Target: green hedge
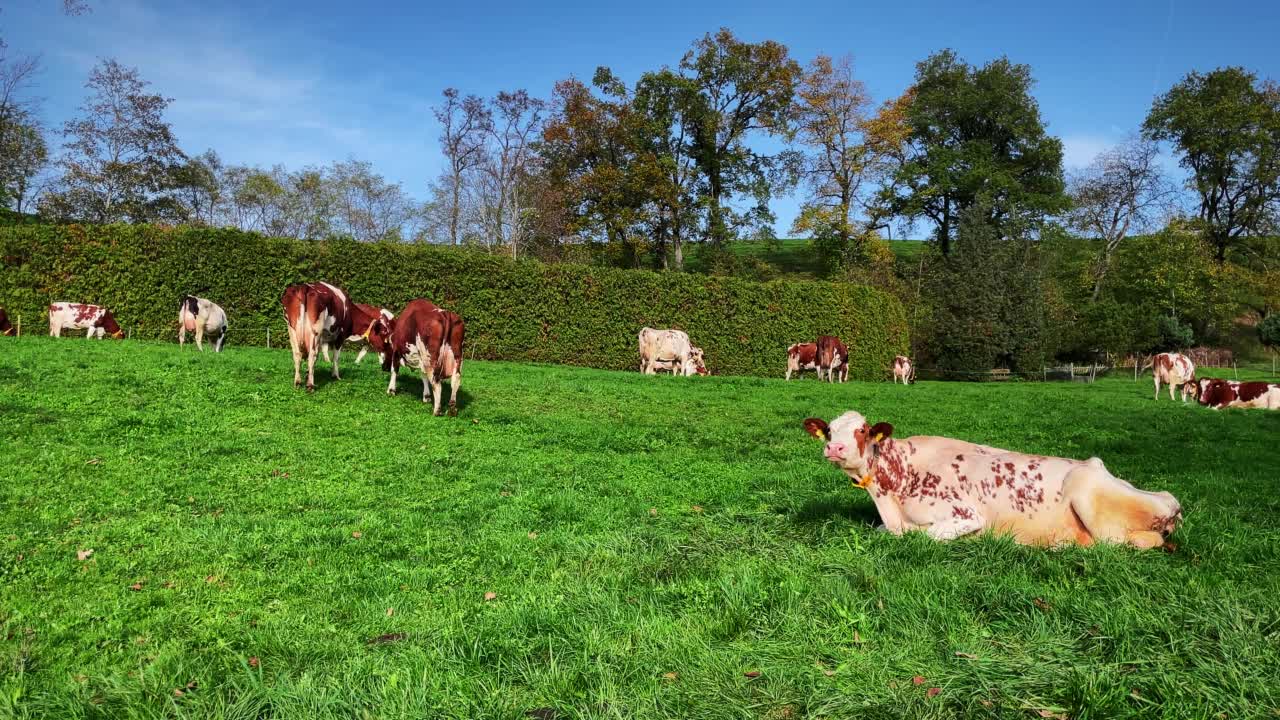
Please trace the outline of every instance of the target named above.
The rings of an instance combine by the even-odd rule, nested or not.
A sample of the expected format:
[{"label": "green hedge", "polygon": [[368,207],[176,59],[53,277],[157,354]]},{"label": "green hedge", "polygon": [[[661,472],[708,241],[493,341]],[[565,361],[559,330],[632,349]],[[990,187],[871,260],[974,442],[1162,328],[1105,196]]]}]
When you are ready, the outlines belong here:
[{"label": "green hedge", "polygon": [[412,298],[425,297],[460,314],[468,325],[466,357],[571,364],[613,369],[638,369],[636,335],[642,326],[682,328],[706,351],[708,367],[716,374],[779,376],[785,371],[785,347],[826,333],[838,335],[851,347],[851,378],[883,379],[894,356],[907,348],[907,319],[897,299],[875,289],[847,284],[808,282],[756,283],[730,278],[517,261],[466,250],[403,244],[365,244],[339,240],[318,242],[271,238],[232,230],[143,226],[37,226],[0,227],[0,304],[24,320],[24,332],[46,332],[46,306],[52,301],[93,302],[112,308],[119,322],[136,338],[175,339],[179,298],[189,293],[210,298],[226,308],[230,325],[229,344],[265,344],[269,328],[273,347],[286,339],[279,297],[291,282],[324,279],[346,289],[354,301],[383,305],[395,311]]}]

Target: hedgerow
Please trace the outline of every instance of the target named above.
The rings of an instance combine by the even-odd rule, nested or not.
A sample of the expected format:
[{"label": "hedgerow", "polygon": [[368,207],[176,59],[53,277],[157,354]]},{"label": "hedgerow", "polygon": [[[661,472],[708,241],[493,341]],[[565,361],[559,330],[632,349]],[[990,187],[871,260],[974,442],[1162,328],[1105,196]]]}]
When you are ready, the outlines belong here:
[{"label": "hedgerow", "polygon": [[467,357],[569,364],[612,369],[637,369],[636,335],[643,326],[683,328],[706,353],[708,365],[715,374],[778,376],[785,370],[785,347],[824,334],[839,335],[850,347],[851,378],[882,379],[893,357],[907,349],[907,322],[899,301],[873,288],[843,283],[777,281],[758,283],[725,277],[612,269],[511,259],[468,250],[418,245],[357,243],[349,240],[299,241],[224,229],[122,225],[86,226],[23,225],[0,228],[0,305],[24,319],[24,332],[45,332],[47,304],[54,301],[85,301],[108,306],[133,338],[165,339],[175,337],[179,299],[189,293],[217,301],[228,312],[231,344],[261,344],[283,345],[286,334],[279,298],[289,283],[324,279],[345,289],[353,300],[398,309],[414,297],[425,297],[460,314],[467,321]]}]

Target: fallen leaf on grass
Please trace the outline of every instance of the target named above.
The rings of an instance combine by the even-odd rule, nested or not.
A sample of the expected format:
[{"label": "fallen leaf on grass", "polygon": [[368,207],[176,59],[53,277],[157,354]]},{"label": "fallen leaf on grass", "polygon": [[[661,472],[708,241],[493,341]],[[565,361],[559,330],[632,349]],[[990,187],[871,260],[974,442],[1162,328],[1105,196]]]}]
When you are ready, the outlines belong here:
[{"label": "fallen leaf on grass", "polygon": [[760,677],[761,673],[758,671],[752,670],[754,671],[748,671],[744,673],[744,676],[748,678],[753,679]]},{"label": "fallen leaf on grass", "polygon": [[134,591],[139,591],[143,589],[143,583],[139,581],[128,587]]},{"label": "fallen leaf on grass", "polygon": [[86,464],[91,465],[98,465],[103,461],[97,457],[93,457],[86,461]]},{"label": "fallen leaf on grass", "polygon": [[927,691],[927,697],[931,698],[936,696],[941,693],[941,688],[935,687],[930,687]]},{"label": "fallen leaf on grass", "polygon": [[218,577],[214,575],[209,575],[205,577],[205,583],[214,583],[218,581]]},{"label": "fallen leaf on grass", "polygon": [[353,531],[351,535],[352,535],[352,537],[356,539],[360,539],[362,537],[362,533],[359,531]]},{"label": "fallen leaf on grass", "polygon": [[528,533],[528,538],[531,539],[537,539],[539,533],[533,532],[532,531]]},{"label": "fallen leaf on grass", "polygon": [[393,608],[388,607],[386,611],[386,616],[391,617],[394,615],[394,608]]},{"label": "fallen leaf on grass", "polygon": [[504,490],[500,492],[500,496],[503,497],[509,497],[513,494],[508,490]]},{"label": "fallen leaf on grass", "polygon": [[913,684],[917,686],[922,685],[925,681],[925,677],[917,675],[912,678]]},{"label": "fallen leaf on grass", "polygon": [[250,667],[257,668],[260,666],[260,661],[257,656],[249,657],[248,663]]},{"label": "fallen leaf on grass", "polygon": [[988,708],[989,708],[993,707],[993,703],[989,700],[984,699],[979,702],[981,703],[983,707]]},{"label": "fallen leaf on grass", "polygon": [[1045,709],[1038,709],[1036,712],[1039,717],[1044,718],[1049,718],[1055,720],[1070,720],[1066,714],[1060,713]]},{"label": "fallen leaf on grass", "polygon": [[85,549],[77,551],[77,559],[80,561],[84,561],[90,557],[94,553],[94,549]]},{"label": "fallen leaf on grass", "polygon": [[833,670],[827,669],[823,669],[823,674],[828,677],[832,677],[837,673]]},{"label": "fallen leaf on grass", "polygon": [[497,596],[496,592],[490,591],[485,593],[483,597],[485,601],[491,601],[495,600]]},{"label": "fallen leaf on grass", "polygon": [[387,633],[371,639],[367,641],[367,644],[382,644],[400,641],[408,636],[404,633]]},{"label": "fallen leaf on grass", "polygon": [[703,512],[703,510],[702,506],[698,505],[693,505],[691,509],[693,513],[699,514]]},{"label": "fallen leaf on grass", "polygon": [[1177,543],[1166,541],[1160,548],[1165,552],[1171,554],[1176,553],[1178,549]]},{"label": "fallen leaf on grass", "polygon": [[544,707],[527,710],[525,715],[536,720],[556,720],[558,713],[554,708]]},{"label": "fallen leaf on grass", "polygon": [[674,672],[668,672],[663,674],[663,679],[670,681],[675,681],[678,677],[678,673]]},{"label": "fallen leaf on grass", "polygon": [[649,515],[652,517],[657,517],[658,513],[656,507],[651,507],[649,510]]},{"label": "fallen leaf on grass", "polygon": [[183,690],[179,688],[176,688],[172,691],[174,696],[180,698],[184,696],[185,694]]},{"label": "fallen leaf on grass", "polygon": [[175,587],[175,583],[170,580],[163,583],[162,587],[166,589],[171,589]]},{"label": "fallen leaf on grass", "polygon": [[956,651],[954,654],[956,657],[965,659],[976,660],[977,656],[973,654],[964,652]]},{"label": "fallen leaf on grass", "polygon": [[73,680],[78,683],[84,683],[88,681],[88,676],[83,674],[73,674]]},{"label": "fallen leaf on grass", "polygon": [[853,634],[853,642],[856,644],[861,644],[863,641],[859,633],[856,629]]},{"label": "fallen leaf on grass", "polygon": [[1052,605],[1044,600],[1038,597],[1033,599],[1033,604],[1039,609],[1047,612],[1052,609]]}]

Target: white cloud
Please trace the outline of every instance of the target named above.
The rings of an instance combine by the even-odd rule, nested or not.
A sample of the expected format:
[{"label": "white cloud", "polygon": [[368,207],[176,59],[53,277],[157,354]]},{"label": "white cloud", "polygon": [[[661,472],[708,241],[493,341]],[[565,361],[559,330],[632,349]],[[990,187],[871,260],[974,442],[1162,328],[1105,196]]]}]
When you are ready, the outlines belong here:
[{"label": "white cloud", "polygon": [[1114,136],[1106,136],[1091,134],[1070,134],[1062,137],[1064,152],[1064,165],[1067,170],[1078,170],[1088,167],[1098,155],[1116,145],[1118,141]]}]

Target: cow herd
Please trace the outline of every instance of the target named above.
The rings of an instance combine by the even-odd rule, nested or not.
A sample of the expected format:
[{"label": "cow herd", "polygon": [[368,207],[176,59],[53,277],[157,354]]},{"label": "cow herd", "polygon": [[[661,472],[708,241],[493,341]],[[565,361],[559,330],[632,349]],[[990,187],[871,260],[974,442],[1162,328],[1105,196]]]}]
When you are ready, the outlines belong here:
[{"label": "cow herd", "polygon": [[1184,403],[1188,397],[1214,410],[1231,407],[1280,410],[1280,384],[1260,381],[1240,381],[1217,378],[1197,378],[1194,362],[1186,356],[1178,353],[1161,353],[1153,357],[1151,363],[1155,388],[1155,398],[1159,399],[1161,384],[1166,385],[1171,400],[1175,399],[1175,387]]},{"label": "cow herd", "polygon": [[[1037,545],[1121,543],[1140,548],[1159,547],[1182,520],[1182,507],[1169,492],[1145,492],[1111,474],[1097,457],[1084,461],[1019,453],[948,438],[919,436],[896,441],[890,423],[871,424],[858,412],[848,412],[833,420],[805,419],[804,430],[825,441],[823,455],[870,495],[886,530],[895,534],[918,529],[941,541],[983,531],[1012,536],[1018,542]],[[417,369],[423,376],[423,402],[432,402],[434,414],[440,415],[444,381],[450,382],[449,415],[456,415],[466,326],[461,317],[424,299],[411,300],[398,315],[383,307],[353,303],[345,291],[327,281],[289,285],[281,298],[294,364],[294,387],[303,385],[301,366],[306,361],[306,389],[313,392],[316,357],[323,356],[337,380],[342,349],[359,347],[357,363],[372,349],[390,375],[387,393],[393,395],[401,368]],[[1191,358],[1177,353],[1161,353],[1151,359],[1157,401],[1162,384],[1174,400],[1176,390],[1206,406],[1280,409],[1280,383],[1230,381],[1218,378],[1198,378]],[[704,354],[682,330],[643,328],[637,336],[641,372],[650,376],[660,371],[687,376],[708,374]],[[825,334],[812,343],[796,343],[787,348],[786,380],[809,369],[828,382],[847,381],[850,351],[838,338]],[[228,328],[226,311],[210,300],[186,295],[179,304],[179,344],[192,332],[198,349],[210,338],[215,352],[223,350]],[[125,337],[110,310],[97,305],[59,302],[49,305],[49,333],[56,338],[66,329],[84,329],[89,338]],[[893,382],[914,383],[915,369],[908,357],[897,356],[891,367]],[[15,334],[4,309],[0,307],[0,335]]]}]

